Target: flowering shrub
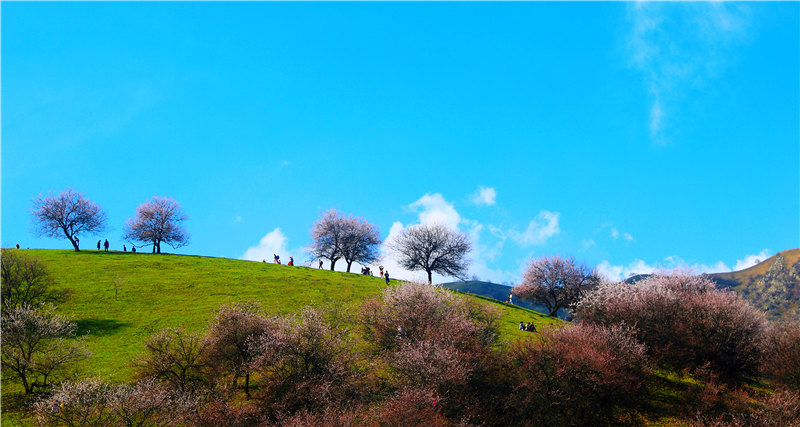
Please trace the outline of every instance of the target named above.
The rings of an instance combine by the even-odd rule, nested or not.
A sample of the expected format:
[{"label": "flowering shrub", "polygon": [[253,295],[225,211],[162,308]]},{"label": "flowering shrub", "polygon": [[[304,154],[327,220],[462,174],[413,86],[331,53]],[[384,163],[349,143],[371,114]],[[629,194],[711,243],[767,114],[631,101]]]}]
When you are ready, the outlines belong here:
[{"label": "flowering shrub", "polygon": [[38,425],[99,425],[122,426],[149,425],[172,425],[196,409],[197,400],[192,395],[171,390],[151,380],[128,385],[114,386],[95,380],[93,381],[64,383],[53,395],[37,402],[34,406],[34,411]]},{"label": "flowering shrub", "polygon": [[253,368],[263,376],[262,397],[272,415],[283,413],[292,414],[302,409],[321,410],[331,406],[341,405],[351,400],[358,391],[359,380],[356,374],[351,338],[342,318],[336,310],[324,311],[307,306],[297,315],[287,315],[274,320],[275,326],[251,342],[254,355]]},{"label": "flowering shrub", "polygon": [[768,356],[765,366],[765,373],[774,379],[796,390],[800,390],[800,322],[794,321],[775,325],[771,328],[768,349]]},{"label": "flowering shrub", "polygon": [[595,425],[613,421],[615,408],[635,406],[643,399],[648,368],[645,346],[638,342],[629,328],[621,326],[604,327],[580,324],[555,330],[543,331],[541,341],[525,340],[515,343],[510,349],[506,362],[511,390],[504,400],[509,421],[525,419],[539,425]]},{"label": "flowering shrub", "polygon": [[431,337],[449,336],[453,342],[465,339],[479,342],[484,345],[490,345],[496,341],[498,334],[498,312],[481,307],[454,293],[424,284],[405,282],[386,288],[380,297],[366,302],[361,311],[361,322],[366,340],[373,344],[378,352],[397,349],[401,344],[412,343]]},{"label": "flowering shrub", "polygon": [[441,396],[438,413],[448,417],[480,416],[487,411],[476,410],[474,415],[470,408],[478,408],[476,402],[484,391],[489,372],[495,364],[491,346],[497,339],[498,313],[473,303],[451,292],[423,284],[403,283],[386,289],[380,298],[367,302],[362,309],[361,318],[364,334],[377,356],[387,362],[391,385],[400,389],[427,389]]},{"label": "flowering shrub", "polygon": [[764,341],[767,325],[765,316],[734,293],[717,289],[707,277],[675,273],[655,275],[634,284],[619,283],[602,285],[589,293],[577,304],[575,315],[582,322],[608,326],[623,323],[634,327],[638,338],[647,345],[650,353],[659,363],[681,369],[688,369],[708,365],[710,369],[729,379],[756,373],[764,355]]},{"label": "flowering shrub", "polygon": [[249,392],[251,365],[254,359],[253,347],[248,344],[254,339],[264,334],[270,325],[268,320],[258,314],[258,306],[254,303],[240,303],[221,307],[211,325],[204,341],[205,352],[203,356],[206,363],[220,374],[232,376],[231,388],[236,389],[239,377],[245,377],[244,390],[249,398]]},{"label": "flowering shrub", "polygon": [[35,388],[47,388],[50,382],[64,372],[72,363],[89,357],[90,353],[85,348],[80,340],[68,339],[74,337],[77,327],[75,323],[62,316],[55,314],[55,305],[46,305],[35,307],[24,305],[10,309],[0,325],[2,333],[2,356],[0,362],[4,378],[17,377],[21,380],[25,394],[32,393]]}]

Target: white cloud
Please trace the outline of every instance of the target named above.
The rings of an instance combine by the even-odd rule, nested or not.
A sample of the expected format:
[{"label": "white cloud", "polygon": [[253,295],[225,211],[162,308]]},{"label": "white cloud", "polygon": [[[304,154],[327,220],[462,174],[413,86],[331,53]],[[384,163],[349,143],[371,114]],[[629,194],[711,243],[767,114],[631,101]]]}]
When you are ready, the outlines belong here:
[{"label": "white cloud", "polygon": [[273,261],[273,255],[277,254],[283,257],[288,261],[288,251],[287,246],[288,240],[280,228],[276,228],[261,238],[258,245],[250,247],[247,249],[241,259],[255,261],[260,261],[265,260],[269,262]]},{"label": "white cloud", "polygon": [[629,242],[634,241],[634,239],[632,235],[626,232],[620,232],[616,227],[612,227],[610,230],[610,236],[615,240],[616,240],[621,237],[625,240]]},{"label": "white cloud", "polygon": [[732,271],[740,271],[751,267],[765,260],[773,255],[769,249],[763,249],[760,253],[756,254],[745,255],[743,259],[737,260],[737,262]]},{"label": "white cloud", "polygon": [[665,144],[665,128],[669,123],[670,115],[676,113],[678,100],[688,95],[691,90],[701,88],[723,71],[727,63],[734,56],[731,51],[736,43],[746,38],[750,20],[749,5],[724,2],[700,3],[677,3],[637,2],[630,5],[628,11],[629,31],[626,42],[630,62],[641,74],[650,98],[649,123],[651,138],[656,143]]},{"label": "white cloud", "polygon": [[461,221],[461,217],[455,209],[452,203],[447,202],[442,195],[438,193],[426,194],[408,206],[414,211],[419,213],[419,220],[421,224],[439,224],[448,226],[456,229]]},{"label": "white cloud", "polygon": [[640,259],[636,259],[631,263],[626,266],[624,265],[612,265],[607,260],[603,260],[597,267],[597,271],[608,279],[614,281],[620,281],[637,274],[650,274],[660,269],[659,267],[650,265]]},{"label": "white cloud", "polygon": [[234,219],[234,222],[241,223],[243,220],[244,219],[240,216],[236,216]]},{"label": "white cloud", "polygon": [[583,239],[582,242],[583,249],[586,250],[596,245],[594,239]]},{"label": "white cloud", "polygon": [[559,222],[559,213],[541,210],[535,219],[530,221],[525,231],[519,232],[513,228],[507,232],[509,236],[522,246],[529,246],[543,243],[551,237],[560,233]]},{"label": "white cloud", "polygon": [[491,187],[486,187],[481,185],[470,197],[471,202],[476,205],[483,205],[488,206],[496,204],[496,198],[497,194],[495,189]]}]

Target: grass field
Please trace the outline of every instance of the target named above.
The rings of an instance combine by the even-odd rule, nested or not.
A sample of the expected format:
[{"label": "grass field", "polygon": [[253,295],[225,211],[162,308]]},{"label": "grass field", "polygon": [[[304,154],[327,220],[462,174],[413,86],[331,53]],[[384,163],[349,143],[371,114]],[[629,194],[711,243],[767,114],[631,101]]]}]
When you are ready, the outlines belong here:
[{"label": "grass field", "polygon": [[[250,300],[258,301],[269,313],[293,313],[306,305],[331,303],[342,304],[356,310],[365,299],[378,295],[385,287],[384,279],[355,274],[230,259],[193,256],[143,253],[52,250],[18,250],[24,254],[41,258],[48,266],[56,289],[66,291],[66,300],[58,304],[60,313],[71,317],[79,326],[78,335],[85,335],[93,356],[81,365],[82,375],[120,382],[131,380],[134,373],[132,362],[143,352],[145,339],[165,327],[183,326],[191,330],[202,331],[213,317],[216,309],[222,304]],[[516,327],[520,321],[532,321],[540,328],[560,322],[530,310],[484,298],[469,296],[484,303],[499,307],[501,314],[501,341],[507,341],[529,335]],[[5,379],[2,384],[3,426],[16,424],[15,402],[20,400],[21,386]]]}]

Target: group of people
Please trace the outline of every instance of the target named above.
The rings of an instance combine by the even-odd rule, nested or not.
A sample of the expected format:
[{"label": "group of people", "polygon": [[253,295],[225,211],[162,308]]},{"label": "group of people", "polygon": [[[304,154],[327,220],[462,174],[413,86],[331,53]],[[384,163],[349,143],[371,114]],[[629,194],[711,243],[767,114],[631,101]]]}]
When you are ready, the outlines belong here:
[{"label": "group of people", "polygon": [[529,323],[525,324],[521,321],[519,325],[519,329],[523,331],[532,332],[536,332],[536,328],[534,324],[531,322],[527,322]]},{"label": "group of people", "polygon": [[[379,268],[379,275],[385,278],[387,286],[390,282],[389,272],[381,265]],[[362,266],[361,270],[361,274],[366,275],[373,276],[372,270],[367,266]],[[274,254],[274,264],[281,264],[280,256],[278,254]],[[292,267],[294,264],[293,257],[290,256],[287,265]],[[323,260],[319,258],[318,263],[318,269],[323,269]],[[266,263],[266,260],[262,260],[262,263]]]},{"label": "group of people", "polygon": [[[107,239],[103,242],[102,240],[98,240],[97,245],[97,250],[99,251],[104,250],[104,252],[109,252],[109,248],[110,246],[109,242]],[[80,240],[77,236],[74,238],[76,245],[79,245],[80,241]],[[136,247],[132,245],[131,252],[135,253],[136,251]],[[127,252],[127,247],[124,243],[123,248],[123,252]]]}]

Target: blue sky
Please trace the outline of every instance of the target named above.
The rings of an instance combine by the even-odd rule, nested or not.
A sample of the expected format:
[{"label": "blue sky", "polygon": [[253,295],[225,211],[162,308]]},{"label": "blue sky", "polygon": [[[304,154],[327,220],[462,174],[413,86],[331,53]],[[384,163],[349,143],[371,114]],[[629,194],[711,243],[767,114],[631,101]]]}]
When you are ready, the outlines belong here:
[{"label": "blue sky", "polygon": [[[175,198],[187,212],[191,244],[174,252],[259,260],[277,252],[300,259],[314,221],[329,207],[360,216],[378,225],[384,237],[420,222],[443,222],[470,234],[475,244],[472,273],[484,280],[515,281],[529,258],[554,254],[575,256],[615,278],[660,267],[686,267],[701,271],[724,271],[742,267],[778,251],[800,246],[799,3],[104,3],[2,3],[2,246],[69,248],[67,241],[34,237],[30,230],[31,199],[39,193],[73,187],[105,208],[111,230],[99,236],[120,249],[123,224],[137,206],[156,194]],[[389,257],[383,261],[396,277],[417,278],[417,274],[398,270]]]}]

